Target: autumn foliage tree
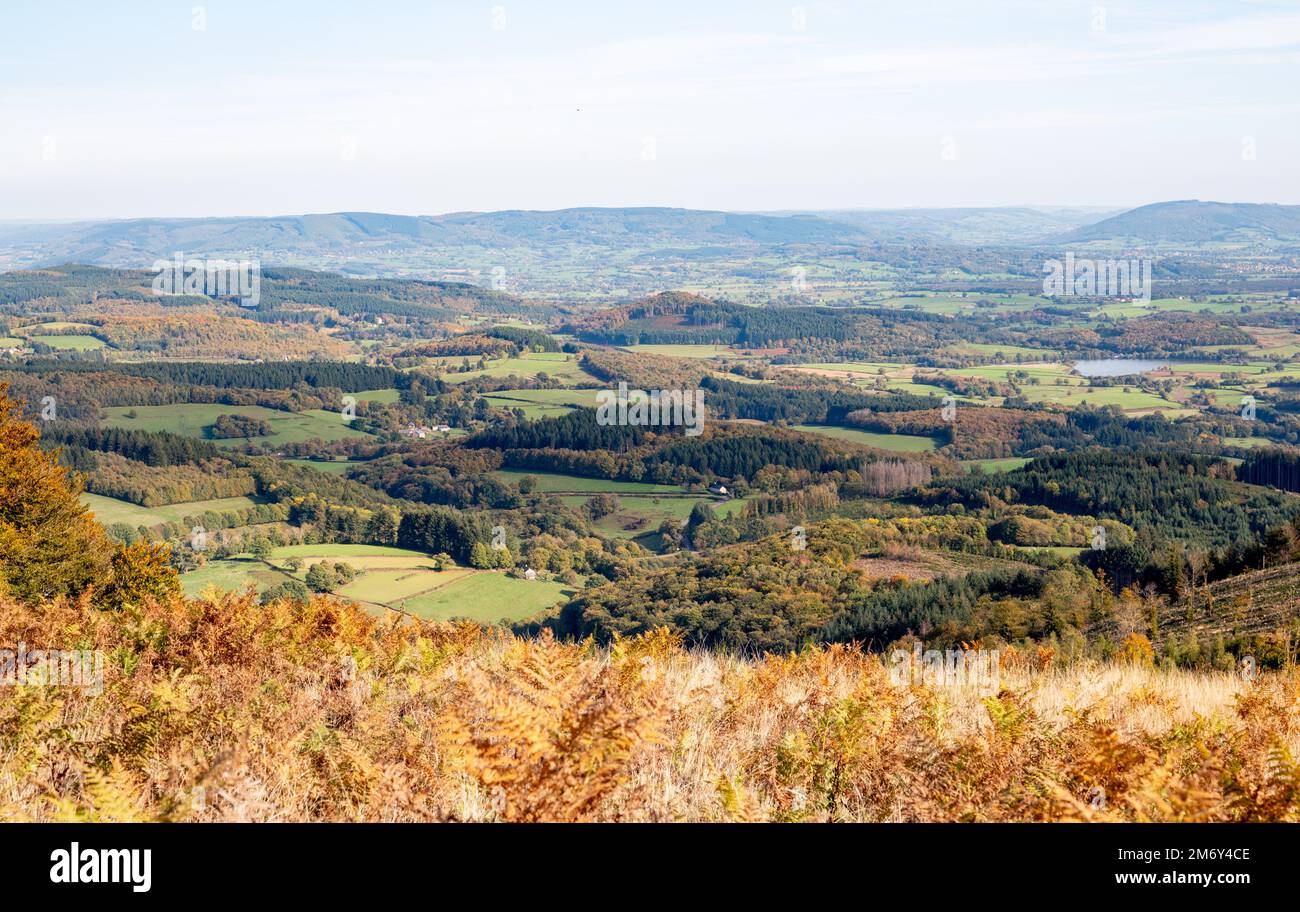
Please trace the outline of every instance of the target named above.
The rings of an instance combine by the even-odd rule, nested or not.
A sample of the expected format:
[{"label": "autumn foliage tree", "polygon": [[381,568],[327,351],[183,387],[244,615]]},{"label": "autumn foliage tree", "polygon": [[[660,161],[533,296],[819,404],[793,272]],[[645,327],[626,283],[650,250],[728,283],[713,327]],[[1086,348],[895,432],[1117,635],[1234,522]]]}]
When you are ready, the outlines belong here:
[{"label": "autumn foliage tree", "polygon": [[118,607],[151,594],[160,596],[180,592],[176,574],[167,564],[165,549],[145,544],[126,549],[112,541],[79,500],[80,481],[58,462],[57,455],[39,448],[39,430],[17,416],[17,405],[7,397],[7,387],[0,385],[0,593],[26,602],[78,595],[92,588],[108,600],[104,607]]}]

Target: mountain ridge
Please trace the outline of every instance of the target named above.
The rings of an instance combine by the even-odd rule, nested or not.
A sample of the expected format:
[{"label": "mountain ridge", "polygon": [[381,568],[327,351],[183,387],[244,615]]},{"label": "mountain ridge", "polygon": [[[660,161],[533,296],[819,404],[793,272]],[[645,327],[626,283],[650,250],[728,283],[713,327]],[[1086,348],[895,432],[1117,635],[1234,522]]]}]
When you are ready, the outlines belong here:
[{"label": "mountain ridge", "polygon": [[112,267],[143,267],[181,251],[198,256],[258,258],[267,264],[330,267],[369,273],[400,272],[415,263],[437,260],[447,266],[495,251],[517,251],[534,257],[552,251],[580,257],[599,256],[601,251],[644,251],[648,256],[714,248],[750,254],[763,249],[851,248],[883,243],[963,247],[988,246],[1030,248],[1069,244],[1140,246],[1221,244],[1243,246],[1300,244],[1300,206],[1177,200],[1149,204],[1120,212],[1062,207],[994,207],[893,209],[798,210],[776,213],[657,207],[577,207],[555,210],[516,209],[419,216],[360,211],[273,216],[230,216],[199,218],[147,218],[69,222],[0,222],[0,269],[35,268],[74,261]]},{"label": "mountain ridge", "polygon": [[1083,242],[1136,240],[1149,243],[1180,243],[1185,244],[1227,243],[1250,240],[1243,232],[1257,232],[1265,239],[1285,242],[1300,241],[1300,206],[1252,203],[1229,203],[1191,199],[1159,202],[1134,208],[1064,234],[1058,239],[1064,242]]}]

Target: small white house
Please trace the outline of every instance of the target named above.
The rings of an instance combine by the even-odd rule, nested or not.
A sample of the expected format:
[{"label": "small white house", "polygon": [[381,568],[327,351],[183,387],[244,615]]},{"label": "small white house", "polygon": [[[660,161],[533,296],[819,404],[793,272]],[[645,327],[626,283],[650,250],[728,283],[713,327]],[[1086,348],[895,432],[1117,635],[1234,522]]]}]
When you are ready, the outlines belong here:
[{"label": "small white house", "polygon": [[524,578],[531,581],[536,580],[537,576],[537,572],[530,567],[524,572]]},{"label": "small white house", "polygon": [[718,495],[728,495],[728,489],[720,483],[716,482],[709,486],[708,491],[713,494]]}]

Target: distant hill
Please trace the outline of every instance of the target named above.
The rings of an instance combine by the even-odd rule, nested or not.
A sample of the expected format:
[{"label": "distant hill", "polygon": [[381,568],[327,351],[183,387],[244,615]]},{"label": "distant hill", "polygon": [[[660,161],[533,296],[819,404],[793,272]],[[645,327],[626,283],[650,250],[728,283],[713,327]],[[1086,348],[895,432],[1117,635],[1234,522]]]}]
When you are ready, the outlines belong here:
[{"label": "distant hill", "polygon": [[179,251],[202,256],[243,256],[279,264],[315,263],[322,257],[334,257],[344,262],[373,259],[377,256],[416,256],[428,251],[450,248],[506,249],[544,245],[559,247],[691,247],[706,245],[721,247],[857,243],[868,239],[862,230],[846,223],[805,215],[776,216],[715,211],[660,208],[601,209],[584,208],[542,212],[518,210],[426,216],[407,216],[357,212],[261,218],[145,219],[57,224],[0,224],[0,250],[27,266],[41,266],[73,261],[112,266],[140,267]]},{"label": "distant hill", "polygon": [[449,268],[473,261],[481,266],[481,251],[616,249],[684,256],[806,245],[856,245],[885,241],[969,244],[1013,244],[1044,238],[1094,221],[1105,210],[1020,208],[814,211],[778,213],[752,213],[650,207],[642,208],[579,208],[549,211],[514,210],[410,216],[357,212],[271,217],[157,218],[48,224],[0,223],[0,268],[37,267],[72,262],[139,268],[180,251],[193,255],[258,258],[266,264],[324,266],[351,273],[398,274],[422,262]]},{"label": "distant hill", "polygon": [[923,240],[936,243],[1013,245],[1034,242],[1089,224],[1116,212],[1112,209],[1088,207],[1081,208],[986,207],[982,208],[940,208],[885,210],[835,210],[810,212],[809,214],[850,225],[868,235],[875,241],[896,242]]},{"label": "distant hill", "polygon": [[[191,256],[258,260],[266,267],[300,267],[354,277],[414,278],[464,284],[579,306],[591,301],[631,300],[664,287],[735,288],[737,276],[755,302],[787,293],[791,266],[825,255],[880,261],[913,272],[1019,273],[1017,258],[1041,256],[1038,248],[1065,244],[1125,248],[1193,247],[1300,250],[1300,207],[1181,201],[1154,204],[1119,213],[1102,209],[1031,207],[734,212],[658,207],[462,212],[427,217],[355,212],[268,217],[158,218],[66,223],[0,223],[0,272],[80,263],[138,269],[181,252]],[[847,274],[831,292],[852,298],[856,276]]]},{"label": "distant hill", "polygon": [[[402,279],[356,279],[332,273],[285,267],[266,267],[261,270],[260,301],[255,313],[263,320],[284,319],[286,312],[312,308],[329,308],[351,317],[393,317],[454,321],[469,315],[509,315],[544,320],[556,314],[552,306],[469,284]],[[28,313],[41,307],[57,313],[99,300],[150,301],[177,307],[195,303],[195,297],[154,297],[151,288],[154,274],[149,271],[105,268],[78,264],[64,264],[39,270],[17,270],[0,273],[0,313]],[[233,295],[212,301],[237,309]],[[233,312],[249,317],[247,312],[239,308]]]},{"label": "distant hill", "polygon": [[1216,243],[1234,245],[1268,244],[1273,243],[1289,244],[1300,243],[1300,207],[1271,204],[1231,203],[1184,200],[1151,204],[1133,209],[1063,234],[1057,238],[1058,242],[1098,242],[1195,245]]}]

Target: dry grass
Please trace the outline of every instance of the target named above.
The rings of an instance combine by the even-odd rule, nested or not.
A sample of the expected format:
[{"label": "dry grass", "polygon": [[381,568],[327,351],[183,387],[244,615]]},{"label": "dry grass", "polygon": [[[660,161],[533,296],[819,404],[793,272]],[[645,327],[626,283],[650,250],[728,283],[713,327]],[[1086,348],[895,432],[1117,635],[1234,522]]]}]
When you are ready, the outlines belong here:
[{"label": "dry grass", "polygon": [[1157,671],[1138,665],[1052,666],[1052,656],[1009,656],[998,692],[893,685],[880,658],[839,646],[753,661],[685,650],[665,631],[603,647],[514,638],[469,625],[378,621],[353,606],[329,599],[262,606],[233,594],[214,601],[178,599],[112,615],[67,602],[36,608],[0,603],[0,646],[102,649],[109,669],[102,695],[61,687],[0,687],[0,817],[13,820],[689,820],[1136,820],[1295,820],[1300,813],[1300,768],[1293,759],[1300,739],[1300,674],[1272,673],[1253,683],[1225,675]]}]

